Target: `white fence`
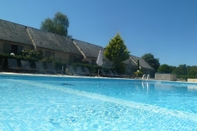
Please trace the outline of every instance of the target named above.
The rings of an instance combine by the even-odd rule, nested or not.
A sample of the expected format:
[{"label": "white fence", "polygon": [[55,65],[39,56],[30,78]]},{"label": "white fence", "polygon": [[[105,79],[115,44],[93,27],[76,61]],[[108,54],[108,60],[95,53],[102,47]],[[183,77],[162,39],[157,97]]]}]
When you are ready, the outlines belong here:
[{"label": "white fence", "polygon": [[197,79],[193,79],[189,78],[186,80],[189,82],[197,82]]},{"label": "white fence", "polygon": [[176,75],[174,74],[162,74],[156,73],[155,75],[155,79],[158,80],[165,80],[172,81],[176,81]]}]

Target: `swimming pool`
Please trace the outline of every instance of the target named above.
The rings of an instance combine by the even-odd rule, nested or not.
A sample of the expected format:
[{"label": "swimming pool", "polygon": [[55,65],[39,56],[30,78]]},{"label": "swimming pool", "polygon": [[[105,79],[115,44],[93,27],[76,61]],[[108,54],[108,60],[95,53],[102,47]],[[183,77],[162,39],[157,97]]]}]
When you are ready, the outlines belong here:
[{"label": "swimming pool", "polygon": [[17,75],[12,75],[2,74],[0,77],[0,131],[10,131],[14,130],[27,131],[35,130],[50,131],[58,130],[59,131],[81,131],[85,130],[90,131],[120,131],[143,130],[175,130],[192,131],[197,130],[197,84],[190,83],[155,81],[127,80],[129,79],[114,79],[73,77],[45,76]]}]

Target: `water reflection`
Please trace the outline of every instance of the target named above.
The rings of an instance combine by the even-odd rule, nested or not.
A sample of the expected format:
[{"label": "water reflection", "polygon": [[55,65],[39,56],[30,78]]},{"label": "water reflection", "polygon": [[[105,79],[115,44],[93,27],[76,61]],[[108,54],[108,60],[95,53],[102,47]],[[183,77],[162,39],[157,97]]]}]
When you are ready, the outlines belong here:
[{"label": "water reflection", "polygon": [[142,82],[142,87],[147,89],[148,91],[149,87],[149,83],[146,81],[147,82]]},{"label": "water reflection", "polygon": [[187,88],[187,90],[192,91],[197,91],[197,85],[188,85]]},{"label": "water reflection", "polygon": [[146,90],[148,92],[146,92],[148,95],[149,87],[149,82],[147,81],[142,81],[142,88]]},{"label": "water reflection", "polygon": [[156,82],[155,85],[155,89],[158,90],[173,90],[174,89],[174,85],[172,84],[166,84],[168,83],[165,84],[160,82]]}]

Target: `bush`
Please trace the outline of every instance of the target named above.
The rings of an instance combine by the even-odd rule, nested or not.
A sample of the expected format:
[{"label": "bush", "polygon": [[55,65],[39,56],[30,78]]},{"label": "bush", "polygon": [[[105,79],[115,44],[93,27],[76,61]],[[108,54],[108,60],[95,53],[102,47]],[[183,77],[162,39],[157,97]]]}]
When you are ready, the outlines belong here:
[{"label": "bush", "polygon": [[177,75],[177,78],[187,80],[189,78],[197,78],[196,76],[192,75]]},{"label": "bush", "polygon": [[137,70],[136,72],[134,72],[135,77],[142,77],[143,76],[143,72],[141,71],[138,72]]},{"label": "bush", "polygon": [[34,59],[38,61],[43,59],[43,53],[41,51],[30,49],[25,49],[23,50],[22,51],[22,56],[24,56],[28,59]]},{"label": "bush", "polygon": [[56,69],[61,70],[62,70],[62,66],[64,66],[64,71],[66,67],[66,63],[64,62],[59,62],[55,61],[53,57],[43,57],[42,53],[41,51],[26,49],[24,49],[21,54],[22,55],[13,55],[1,53],[0,56],[0,67],[2,67],[2,69],[7,70],[8,68],[8,62],[7,60],[8,58],[17,59],[18,65],[21,66],[20,64],[21,64],[20,60],[24,60],[29,61],[31,67],[35,67],[35,61],[39,61],[45,63],[50,62],[48,63],[52,63],[54,64]]}]

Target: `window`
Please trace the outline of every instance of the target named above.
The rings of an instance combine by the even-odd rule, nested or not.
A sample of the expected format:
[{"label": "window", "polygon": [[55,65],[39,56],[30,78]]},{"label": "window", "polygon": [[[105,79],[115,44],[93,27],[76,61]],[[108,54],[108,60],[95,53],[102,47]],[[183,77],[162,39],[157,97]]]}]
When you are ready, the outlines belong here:
[{"label": "window", "polygon": [[4,51],[5,53],[9,53],[20,54],[22,52],[23,48],[23,46],[20,46],[7,43],[4,43]]},{"label": "window", "polygon": [[45,57],[51,57],[51,52],[49,51],[45,51]]},{"label": "window", "polygon": [[18,46],[16,45],[11,45],[11,53],[17,54],[18,52]]},{"label": "window", "polygon": [[54,57],[55,55],[55,53],[50,51],[45,51],[45,57]]}]

